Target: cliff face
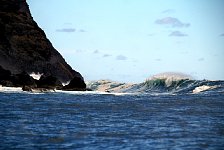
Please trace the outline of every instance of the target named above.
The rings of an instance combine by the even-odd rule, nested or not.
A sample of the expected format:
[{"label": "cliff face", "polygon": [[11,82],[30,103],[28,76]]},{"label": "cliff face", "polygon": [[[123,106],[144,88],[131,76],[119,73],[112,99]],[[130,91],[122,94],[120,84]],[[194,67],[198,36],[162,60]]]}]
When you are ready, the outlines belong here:
[{"label": "cliff face", "polygon": [[51,43],[47,38],[43,30],[39,28],[37,24],[33,19],[29,10],[26,0],[0,0],[0,66],[11,71],[11,72],[15,74],[20,72],[25,71],[29,73],[33,72],[38,73],[51,74],[57,77],[60,81],[65,82],[70,80],[75,77],[79,77],[83,80],[81,74],[73,70],[65,61],[58,51],[54,49]]}]

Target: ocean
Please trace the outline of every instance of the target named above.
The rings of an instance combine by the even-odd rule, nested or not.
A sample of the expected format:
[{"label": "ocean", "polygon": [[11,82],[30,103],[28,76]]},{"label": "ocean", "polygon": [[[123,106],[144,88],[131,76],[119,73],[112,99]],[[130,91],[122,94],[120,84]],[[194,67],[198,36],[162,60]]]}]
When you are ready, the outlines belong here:
[{"label": "ocean", "polygon": [[206,92],[195,94],[120,94],[89,92],[64,92],[42,93],[13,92],[8,91],[4,92],[0,92],[0,149],[191,149],[224,149],[224,92]]}]

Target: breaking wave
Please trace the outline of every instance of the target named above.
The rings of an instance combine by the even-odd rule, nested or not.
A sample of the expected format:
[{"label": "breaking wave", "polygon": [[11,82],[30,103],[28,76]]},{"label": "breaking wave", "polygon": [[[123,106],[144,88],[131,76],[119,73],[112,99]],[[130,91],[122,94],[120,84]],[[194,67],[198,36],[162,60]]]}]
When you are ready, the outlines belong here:
[{"label": "breaking wave", "polygon": [[217,81],[201,80],[183,79],[178,80],[162,79],[151,79],[153,80],[148,80],[141,84],[141,89],[145,92],[158,92],[179,93],[199,93],[199,92],[215,90],[224,91],[224,81]]},{"label": "breaking wave", "polygon": [[130,92],[132,92],[136,91],[142,93],[181,93],[191,93],[210,92],[224,92],[224,81],[220,81],[200,80],[196,80],[192,77],[188,75],[180,73],[175,73],[167,72],[169,73],[164,73],[156,75],[153,76],[149,78],[144,82],[143,83],[137,84],[128,89],[125,90]]}]

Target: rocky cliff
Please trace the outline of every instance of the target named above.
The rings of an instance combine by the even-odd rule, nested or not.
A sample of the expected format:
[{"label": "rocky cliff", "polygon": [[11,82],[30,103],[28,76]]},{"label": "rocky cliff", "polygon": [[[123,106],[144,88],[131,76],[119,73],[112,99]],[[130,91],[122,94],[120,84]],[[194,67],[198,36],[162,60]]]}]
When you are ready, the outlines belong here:
[{"label": "rocky cliff", "polygon": [[67,82],[75,77],[77,77],[83,80],[81,74],[75,71],[66,63],[64,59],[57,50],[53,47],[51,43],[47,38],[43,30],[39,28],[37,24],[33,19],[29,10],[26,0],[0,0],[0,66],[10,71],[15,74],[20,72],[25,71],[29,73],[33,72],[53,75],[63,82]]}]

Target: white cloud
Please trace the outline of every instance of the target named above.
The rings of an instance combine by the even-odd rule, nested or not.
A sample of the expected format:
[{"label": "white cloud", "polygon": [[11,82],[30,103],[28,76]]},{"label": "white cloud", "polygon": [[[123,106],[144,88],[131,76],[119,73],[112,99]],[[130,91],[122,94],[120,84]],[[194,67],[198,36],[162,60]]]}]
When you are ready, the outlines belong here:
[{"label": "white cloud", "polygon": [[174,13],[176,11],[173,9],[167,9],[163,11],[161,12],[163,13]]},{"label": "white cloud", "polygon": [[127,60],[127,57],[123,55],[118,55],[116,58],[116,60]]},{"label": "white cloud", "polygon": [[170,33],[169,36],[183,37],[188,36],[188,35],[179,31],[174,31]]},{"label": "white cloud", "polygon": [[77,30],[74,28],[61,28],[63,29],[58,29],[55,31],[60,32],[67,32],[68,33],[75,32]]},{"label": "white cloud", "polygon": [[103,57],[106,58],[104,57],[109,57],[113,55],[108,54],[104,54]]},{"label": "white cloud", "polygon": [[178,28],[185,27],[189,27],[190,25],[190,23],[184,23],[178,19],[173,17],[164,17],[166,18],[158,19],[154,22],[159,25],[168,25],[175,28],[176,27],[180,27]]}]

